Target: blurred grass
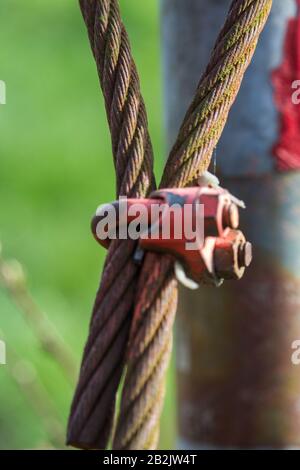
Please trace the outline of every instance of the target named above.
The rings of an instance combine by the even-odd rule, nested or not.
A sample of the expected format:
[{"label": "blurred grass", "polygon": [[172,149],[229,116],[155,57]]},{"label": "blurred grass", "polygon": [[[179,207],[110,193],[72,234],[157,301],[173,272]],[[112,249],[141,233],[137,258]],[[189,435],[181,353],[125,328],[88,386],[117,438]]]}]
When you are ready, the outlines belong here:
[{"label": "blurred grass", "polygon": [[[1,0],[0,7],[1,26],[0,31],[0,79],[7,83],[7,104],[0,107],[1,147],[0,191],[0,239],[3,244],[6,258],[17,258],[26,268],[31,289],[36,300],[74,351],[78,364],[86,337],[93,298],[98,284],[104,253],[94,242],[89,230],[90,219],[98,204],[115,198],[115,187],[109,135],[95,67],[77,2],[63,2],[59,0]],[[156,161],[156,172],[160,174],[163,162],[163,137],[159,32],[159,7],[157,1],[121,0],[121,5],[124,21],[129,31],[133,50],[140,73],[143,93],[147,105]],[[65,424],[72,393],[72,389],[57,366],[39,349],[38,343],[21,314],[4,291],[0,289],[0,328],[5,334],[9,358],[10,344],[21,358],[31,361],[38,371],[38,378],[47,389],[62,419]],[[7,373],[6,366],[0,366],[0,448],[32,448],[48,440],[41,421]],[[174,386],[171,372],[161,437],[161,448],[173,447],[174,431]]]}]

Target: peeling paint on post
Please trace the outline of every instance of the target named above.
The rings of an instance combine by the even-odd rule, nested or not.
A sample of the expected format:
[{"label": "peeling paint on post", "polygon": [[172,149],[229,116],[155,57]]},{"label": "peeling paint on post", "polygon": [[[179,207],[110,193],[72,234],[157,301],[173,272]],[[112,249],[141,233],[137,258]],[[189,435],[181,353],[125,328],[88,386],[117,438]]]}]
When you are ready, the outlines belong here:
[{"label": "peeling paint on post", "polygon": [[[181,289],[177,334],[177,351],[179,446],[187,448],[234,447],[279,447],[300,446],[300,369],[291,361],[293,341],[300,339],[300,252],[299,248],[300,228],[300,172],[275,173],[272,149],[278,139],[279,117],[274,102],[271,74],[282,62],[283,45],[288,21],[296,12],[296,0],[273,0],[273,9],[268,23],[262,35],[252,64],[249,69],[217,150],[217,167],[221,177],[221,184],[246,202],[248,208],[242,215],[242,228],[254,246],[254,261],[244,279],[239,282],[228,283],[217,291],[206,287],[194,292]],[[166,107],[166,118],[169,146],[174,142],[179,126],[204,68],[218,31],[223,22],[231,0],[162,0],[162,22]]]}]

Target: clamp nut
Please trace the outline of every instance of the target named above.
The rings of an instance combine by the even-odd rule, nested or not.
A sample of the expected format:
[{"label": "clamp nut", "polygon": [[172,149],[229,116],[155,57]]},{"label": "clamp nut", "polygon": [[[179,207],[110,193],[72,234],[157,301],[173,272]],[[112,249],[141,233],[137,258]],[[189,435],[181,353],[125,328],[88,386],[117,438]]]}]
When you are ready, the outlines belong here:
[{"label": "clamp nut", "polygon": [[217,277],[226,280],[235,280],[240,279],[244,276],[245,268],[251,264],[252,258],[252,247],[251,243],[247,242],[242,232],[230,229],[226,229],[222,238],[217,238],[214,253],[214,264]]}]

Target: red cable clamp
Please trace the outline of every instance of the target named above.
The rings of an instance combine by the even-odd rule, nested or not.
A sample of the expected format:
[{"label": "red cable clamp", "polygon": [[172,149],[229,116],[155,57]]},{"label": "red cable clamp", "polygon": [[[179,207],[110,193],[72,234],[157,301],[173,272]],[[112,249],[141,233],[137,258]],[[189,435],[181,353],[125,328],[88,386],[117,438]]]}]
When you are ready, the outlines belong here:
[{"label": "red cable clamp", "polygon": [[239,229],[239,208],[245,208],[244,203],[233,196],[226,190],[218,186],[213,186],[205,180],[205,184],[195,187],[180,189],[163,189],[152,193],[148,199],[122,199],[111,204],[102,206],[98,210],[92,222],[92,231],[97,241],[103,246],[107,248],[112,239],[121,238],[138,239],[138,247],[134,257],[137,262],[141,261],[145,251],[164,253],[172,256],[176,259],[175,270],[178,280],[188,287],[195,288],[201,283],[219,285],[225,280],[240,279],[251,262],[252,258],[252,244],[247,242],[243,233]]}]

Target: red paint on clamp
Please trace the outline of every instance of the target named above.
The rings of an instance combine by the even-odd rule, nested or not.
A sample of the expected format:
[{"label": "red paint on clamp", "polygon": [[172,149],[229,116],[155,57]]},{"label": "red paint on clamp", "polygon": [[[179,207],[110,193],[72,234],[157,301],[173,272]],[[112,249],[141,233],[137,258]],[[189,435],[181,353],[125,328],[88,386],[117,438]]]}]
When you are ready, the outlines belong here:
[{"label": "red paint on clamp", "polygon": [[[131,222],[138,218],[133,205],[142,205],[143,211],[147,216],[138,244],[141,252],[147,251],[156,252],[171,255],[181,263],[187,275],[197,283],[201,282],[219,284],[221,279],[239,279],[243,276],[245,269],[251,262],[251,244],[247,243],[242,233],[238,230],[239,222],[239,201],[227,191],[220,187],[201,186],[192,188],[178,189],[163,189],[152,193],[149,199],[127,199],[125,215],[116,218],[112,233],[116,234],[122,225],[128,227]],[[103,246],[108,248],[110,240],[101,240],[97,227],[99,222],[103,222],[105,216],[96,215],[92,222],[92,231],[97,241]],[[117,214],[121,214],[120,201],[112,203]],[[187,216],[191,234],[186,228]],[[154,203],[156,207],[154,213],[156,218],[153,219],[153,211]],[[201,216],[201,227],[197,224]],[[164,232],[167,227],[168,233]]]}]

